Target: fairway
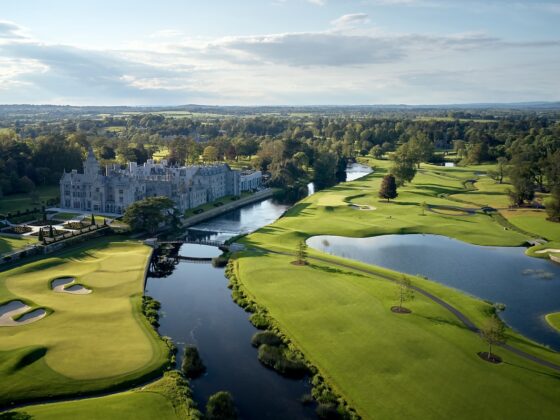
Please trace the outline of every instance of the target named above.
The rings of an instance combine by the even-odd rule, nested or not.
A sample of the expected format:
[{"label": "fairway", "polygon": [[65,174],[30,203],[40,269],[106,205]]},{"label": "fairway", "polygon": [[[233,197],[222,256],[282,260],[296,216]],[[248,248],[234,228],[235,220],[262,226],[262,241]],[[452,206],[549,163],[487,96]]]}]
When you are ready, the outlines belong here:
[{"label": "fairway", "polygon": [[[375,160],[376,172],[359,180],[339,185],[306,198],[291,209],[278,221],[242,239],[250,249],[236,258],[237,277],[247,293],[266,308],[282,329],[328,381],[364,418],[406,418],[439,419],[453,412],[453,418],[531,418],[537,411],[542,418],[557,418],[560,414],[560,403],[557,398],[560,389],[559,374],[503,349],[496,350],[506,363],[496,366],[483,361],[476,354],[488,349],[481,339],[442,306],[419,294],[406,306],[413,310],[411,315],[396,315],[389,310],[395,303],[395,286],[384,277],[397,278],[397,273],[309,250],[310,256],[321,256],[322,261],[311,260],[308,266],[292,266],[293,257],[266,253],[263,249],[294,253],[300,240],[323,234],[359,237],[387,234],[426,233],[441,234],[479,245],[519,246],[529,238],[516,230],[504,228],[495,218],[478,211],[422,212],[422,206],[477,208],[476,203],[453,201],[455,194],[470,196],[464,182],[477,177],[478,167],[446,168],[423,165],[414,182],[399,190],[399,197],[390,203],[377,198],[377,189],[389,163]],[[413,284],[433,294],[462,312],[478,326],[491,315],[491,305],[455,290],[424,279],[412,277]],[[508,329],[509,345],[560,365],[560,354],[535,344]],[[375,207],[377,211],[355,211],[348,203]],[[354,271],[351,267],[373,271],[378,275]]]},{"label": "fairway", "polygon": [[555,329],[560,333],[560,312],[556,313],[547,314],[546,316],[546,320],[549,324],[551,326]]},{"label": "fairway", "polygon": [[[0,274],[0,304],[19,299],[32,308],[45,308],[48,316],[31,324],[0,328],[0,403],[82,393],[111,388],[130,383],[157,372],[166,363],[167,349],[141,314],[141,297],[143,292],[144,272],[150,249],[140,243],[108,238],[94,240],[88,245],[18,267]],[[62,278],[74,278],[68,291],[90,289],[92,293],[59,293],[52,289],[51,281]]]}]

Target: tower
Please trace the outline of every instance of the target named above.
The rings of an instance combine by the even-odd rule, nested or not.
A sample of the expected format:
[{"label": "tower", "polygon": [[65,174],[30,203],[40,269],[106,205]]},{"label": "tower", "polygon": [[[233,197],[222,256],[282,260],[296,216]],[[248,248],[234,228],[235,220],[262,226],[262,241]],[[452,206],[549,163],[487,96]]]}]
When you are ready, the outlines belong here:
[{"label": "tower", "polygon": [[100,171],[100,167],[98,162],[91,147],[89,147],[88,151],[88,155],[86,159],[83,164],[84,169],[84,173],[88,179],[94,178],[98,175]]}]

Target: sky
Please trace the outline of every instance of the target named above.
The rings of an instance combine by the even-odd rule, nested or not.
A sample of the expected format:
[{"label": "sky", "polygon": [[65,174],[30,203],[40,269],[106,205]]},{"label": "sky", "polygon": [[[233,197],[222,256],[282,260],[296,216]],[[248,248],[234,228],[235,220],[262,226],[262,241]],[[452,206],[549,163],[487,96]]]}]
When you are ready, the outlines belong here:
[{"label": "sky", "polygon": [[202,0],[198,1],[184,0],[95,0],[1,0],[0,5],[0,104],[136,105],[170,105],[193,104],[224,105],[294,105],[443,104],[560,101],[560,0],[513,1],[499,0]]}]

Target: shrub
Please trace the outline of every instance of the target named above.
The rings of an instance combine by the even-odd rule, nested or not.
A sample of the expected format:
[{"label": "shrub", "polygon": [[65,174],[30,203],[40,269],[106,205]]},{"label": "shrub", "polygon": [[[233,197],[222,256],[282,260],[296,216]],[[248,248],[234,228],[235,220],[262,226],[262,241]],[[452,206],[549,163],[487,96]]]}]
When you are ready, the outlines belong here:
[{"label": "shrub", "polygon": [[263,344],[259,347],[258,354],[258,358],[260,362],[269,367],[284,375],[292,377],[301,377],[308,373],[307,367],[304,362],[295,358],[295,354],[283,346],[274,346]]},{"label": "shrub", "polygon": [[184,356],[182,364],[182,370],[186,377],[193,379],[199,376],[205,372],[206,368],[203,363],[201,359],[197,348],[193,346],[186,346],[184,352]]},{"label": "shrub", "polygon": [[222,255],[212,258],[212,265],[215,267],[220,267],[218,268],[224,267],[226,266],[229,260],[229,256],[224,254],[222,254]]},{"label": "shrub", "polygon": [[261,312],[257,312],[253,314],[252,314],[249,319],[252,324],[257,328],[263,330],[269,328],[270,324],[268,317],[265,313]]},{"label": "shrub", "polygon": [[337,407],[335,404],[329,403],[321,403],[316,407],[316,412],[317,416],[321,419],[340,419],[341,417],[340,413],[338,412]]},{"label": "shrub", "polygon": [[210,397],[207,403],[206,408],[206,419],[211,420],[232,420],[237,419],[237,413],[235,407],[233,398],[229,392],[224,391],[220,391]]},{"label": "shrub", "polygon": [[263,344],[266,344],[270,346],[281,346],[283,343],[282,339],[274,333],[270,331],[261,331],[263,332],[258,332],[253,335],[252,340],[252,344],[254,347],[258,347]]}]

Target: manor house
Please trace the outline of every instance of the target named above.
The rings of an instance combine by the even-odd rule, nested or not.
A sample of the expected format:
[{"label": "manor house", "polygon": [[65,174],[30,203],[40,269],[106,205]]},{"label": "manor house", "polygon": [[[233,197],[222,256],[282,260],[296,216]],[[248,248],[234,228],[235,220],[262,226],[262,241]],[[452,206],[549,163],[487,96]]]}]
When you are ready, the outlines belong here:
[{"label": "manor house", "polygon": [[262,175],[260,171],[241,172],[232,169],[226,164],[182,166],[171,166],[164,160],[158,163],[150,159],[142,165],[130,161],[124,170],[118,165],[111,165],[102,170],[91,149],[83,165],[83,174],[75,170],[64,173],[60,181],[61,208],[91,212],[123,214],[127,206],[137,201],[153,196],[165,196],[171,198],[180,210],[184,211],[229,195],[238,196],[243,191],[260,189],[262,185]]}]

